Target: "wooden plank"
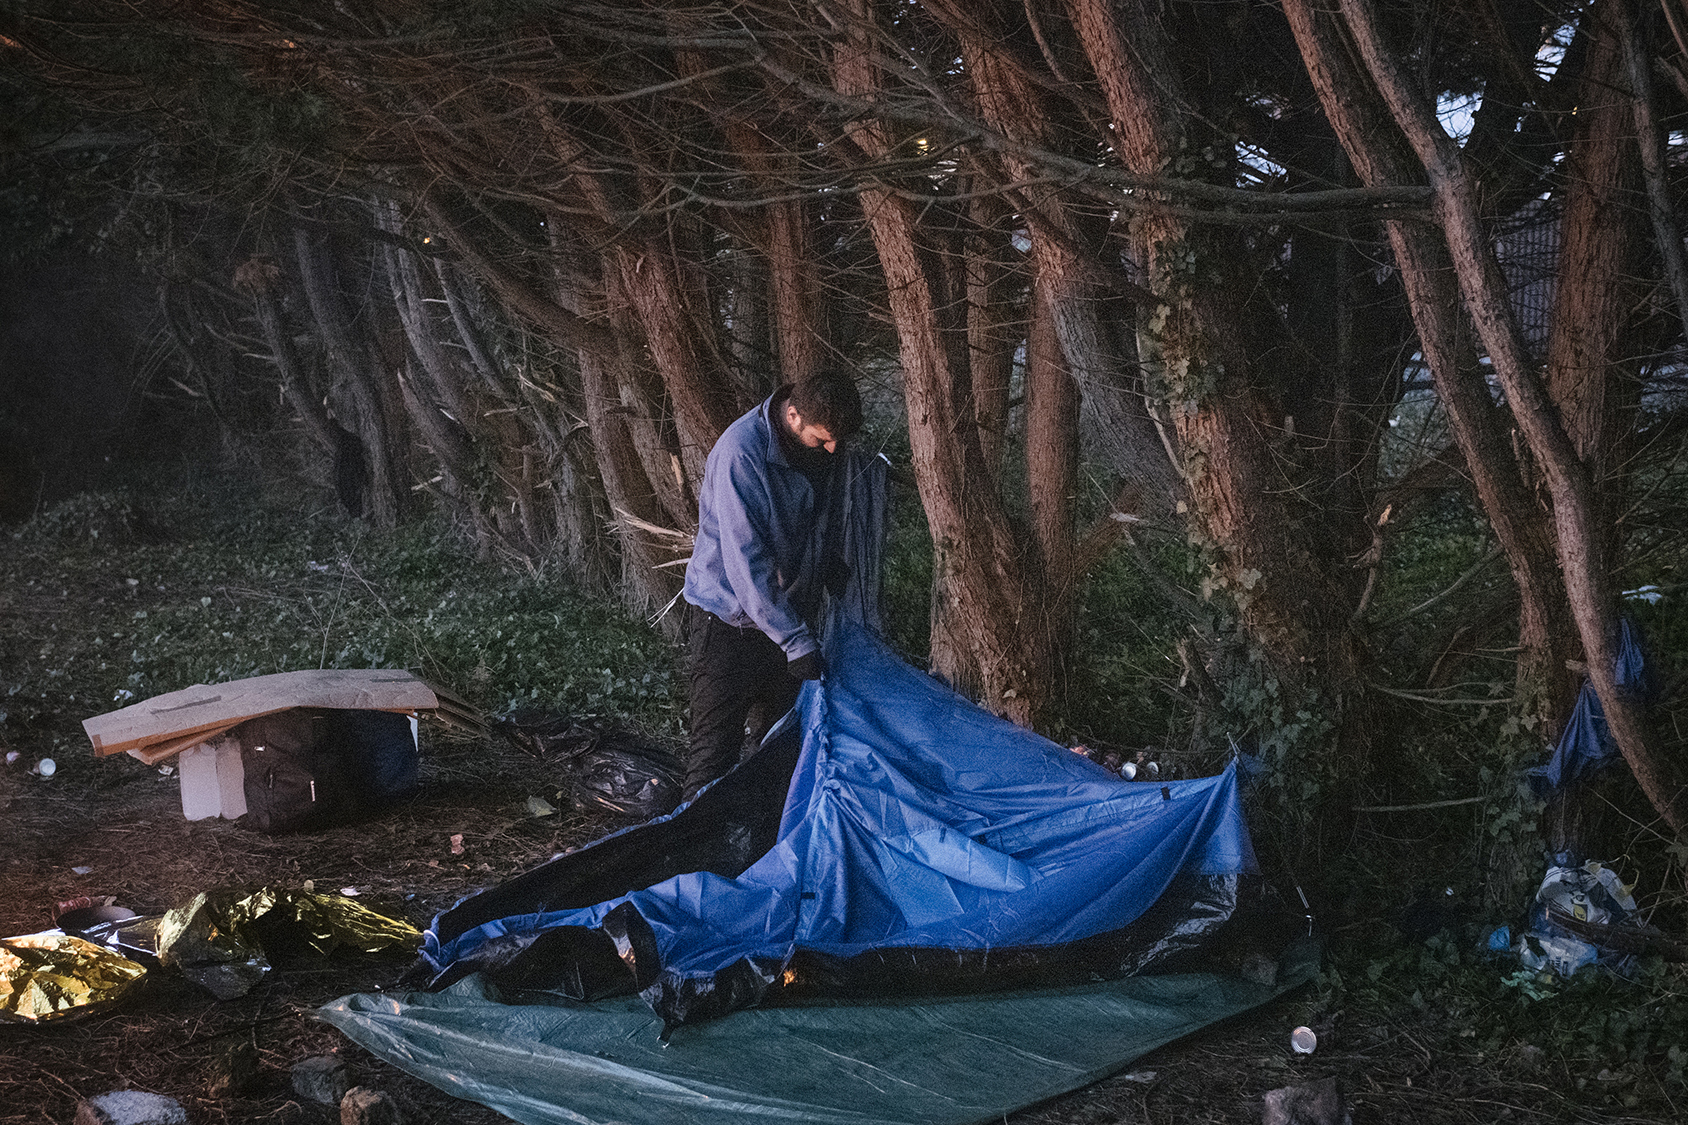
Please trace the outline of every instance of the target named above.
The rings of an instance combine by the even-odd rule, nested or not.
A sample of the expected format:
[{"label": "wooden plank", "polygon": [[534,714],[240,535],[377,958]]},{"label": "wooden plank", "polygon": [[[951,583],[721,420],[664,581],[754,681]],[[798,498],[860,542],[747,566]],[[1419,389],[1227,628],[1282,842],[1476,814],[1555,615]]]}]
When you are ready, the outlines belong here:
[{"label": "wooden plank", "polygon": [[219,736],[239,725],[238,721],[222,728],[179,736],[160,742],[129,749],[128,754],[149,765],[156,765],[185,751]]},{"label": "wooden plank", "polygon": [[83,725],[98,757],[169,743],[180,745],[163,756],[180,751],[247,719],[296,707],[413,712],[437,708],[440,700],[426,683],[406,670],[346,670],[324,669],[282,673],[211,685],[196,685],[84,720]]}]

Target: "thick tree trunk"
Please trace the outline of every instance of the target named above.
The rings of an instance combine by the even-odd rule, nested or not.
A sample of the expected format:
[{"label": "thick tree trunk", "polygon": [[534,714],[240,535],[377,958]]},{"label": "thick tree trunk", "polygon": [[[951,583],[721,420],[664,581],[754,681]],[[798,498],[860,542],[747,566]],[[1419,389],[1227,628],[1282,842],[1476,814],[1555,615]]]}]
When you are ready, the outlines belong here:
[{"label": "thick tree trunk", "polygon": [[[1650,53],[1645,50],[1644,41],[1626,0],[1615,0],[1606,6],[1621,42],[1639,151],[1645,177],[1650,217],[1665,273],[1683,329],[1683,344],[1688,347],[1688,258],[1669,192],[1667,160],[1655,115]],[[1678,11],[1672,8],[1673,0],[1660,0],[1663,10],[1680,40],[1681,19],[1688,16],[1688,5],[1676,0]]]},{"label": "thick tree trunk", "polygon": [[967,276],[967,334],[975,416],[985,462],[991,468],[994,482],[1000,482],[1009,429],[1012,373],[1016,348],[1026,336],[1026,311],[1014,291],[1023,282],[1011,239],[1014,217],[1004,202],[996,196],[980,195],[971,205],[972,228],[964,247]]},{"label": "thick tree trunk", "polygon": [[767,204],[767,257],[776,360],[773,383],[796,381],[837,365],[832,350],[832,337],[811,235],[813,225],[810,207],[800,200],[781,200]]},{"label": "thick tree trunk", "polygon": [[[1452,261],[1439,234],[1421,223],[1397,220],[1385,224],[1394,258],[1401,275],[1424,357],[1481,504],[1504,551],[1521,599],[1518,680],[1544,727],[1562,720],[1561,702],[1576,691],[1564,662],[1573,655],[1574,626],[1562,593],[1551,521],[1537,501],[1511,446],[1503,413],[1491,397],[1467,330]],[[1315,0],[1286,0],[1283,7],[1324,110],[1361,181],[1369,188],[1405,184],[1421,178],[1422,170],[1370,82],[1362,72],[1333,9],[1320,8]]]},{"label": "thick tree trunk", "polygon": [[[1627,368],[1624,344],[1640,286],[1635,285],[1641,240],[1637,194],[1639,157],[1631,100],[1623,95],[1624,52],[1615,28],[1601,26],[1601,15],[1621,14],[1628,0],[1615,0],[1595,6],[1585,16],[1588,44],[1579,81],[1577,115],[1567,158],[1555,301],[1546,362],[1546,386],[1576,451],[1592,478],[1595,525],[1601,534],[1592,566],[1612,573],[1620,562],[1619,518],[1622,514],[1639,399],[1640,373]],[[1550,808],[1551,843],[1555,850],[1573,848],[1585,855],[1601,855],[1618,842],[1600,833],[1610,819],[1601,815],[1606,799],[1577,786],[1557,796]],[[1574,700],[1567,691],[1555,718],[1569,716]]]},{"label": "thick tree trunk", "polygon": [[[1025,560],[998,493],[979,484],[992,480],[972,406],[967,354],[965,275],[958,276],[944,249],[930,243],[912,203],[881,187],[862,193],[862,204],[888,287],[892,320],[897,327],[915,477],[934,543],[935,557],[932,659],[934,670],[990,709],[1021,723],[1029,723],[1042,705],[1051,680],[1049,654],[1040,650],[1040,630],[1030,629],[1038,608],[1026,601]],[[840,93],[869,99],[878,93],[882,81],[872,49],[872,15],[866,0],[850,0],[847,9],[855,21],[833,46],[833,80]],[[852,122],[849,136],[870,160],[883,159],[892,149],[884,126],[871,118]]]},{"label": "thick tree trunk", "polygon": [[1632,309],[1642,296],[1633,280],[1639,267],[1639,163],[1631,101],[1622,94],[1623,52],[1614,31],[1599,27],[1599,12],[1619,9],[1626,0],[1615,0],[1590,10],[1592,40],[1581,77],[1575,130],[1565,165],[1565,188],[1555,300],[1546,364],[1546,387],[1577,454],[1592,476],[1595,522],[1602,532],[1593,564],[1609,572],[1618,565],[1618,522],[1626,489],[1627,467],[1639,400],[1639,375],[1626,367],[1624,346]]},{"label": "thick tree trunk", "polygon": [[[1248,634],[1267,657],[1276,680],[1289,690],[1321,693],[1331,702],[1327,713],[1343,730],[1345,701],[1360,694],[1357,645],[1348,621],[1359,587],[1341,560],[1320,557],[1297,527],[1317,514],[1298,511],[1275,444],[1284,430],[1284,413],[1254,376],[1253,345],[1244,334],[1251,322],[1246,246],[1228,231],[1190,227],[1170,212],[1143,211],[1132,221],[1136,253],[1147,268],[1151,288],[1162,302],[1151,336],[1192,498],[1195,528],[1214,554],[1213,583],[1228,590]],[[1183,90],[1162,15],[1149,0],[1067,0],[1066,8],[1110,110],[1115,152],[1128,172],[1160,176],[1197,123],[1186,117],[1194,103]],[[1358,724],[1341,735],[1356,751],[1368,733]]]},{"label": "thick tree trunk", "polygon": [[377,527],[392,527],[403,516],[407,494],[400,450],[394,438],[394,422],[381,384],[386,378],[381,364],[369,350],[355,345],[351,325],[327,250],[301,228],[294,232],[296,257],[305,293],[318,329],[335,388],[350,406],[352,428],[360,440],[366,457],[368,516]]},{"label": "thick tree trunk", "polygon": [[1040,272],[1034,284],[1030,326],[1026,348],[1026,396],[1025,439],[1028,497],[1035,554],[1023,573],[1036,585],[1027,592],[1026,603],[1038,606],[1038,616],[1032,627],[1049,632],[1049,639],[1040,643],[1059,662],[1070,642],[1075,589],[1081,576],[1068,569],[1079,561],[1075,545],[1074,499],[1077,480],[1079,394],[1058,329],[1061,279],[1045,279]]},{"label": "thick tree trunk", "polygon": [[[677,438],[679,462],[684,467],[683,504],[693,513],[684,526],[695,523],[695,488],[702,478],[704,463],[716,439],[741,411],[730,380],[718,362],[719,352],[704,337],[702,326],[713,323],[702,308],[704,287],[689,275],[692,263],[681,261],[673,246],[652,240],[635,247],[617,245],[605,265],[620,272],[610,287],[634,314],[618,321],[631,337],[637,327],[672,406],[672,424]],[[652,408],[661,400],[651,396]]]}]

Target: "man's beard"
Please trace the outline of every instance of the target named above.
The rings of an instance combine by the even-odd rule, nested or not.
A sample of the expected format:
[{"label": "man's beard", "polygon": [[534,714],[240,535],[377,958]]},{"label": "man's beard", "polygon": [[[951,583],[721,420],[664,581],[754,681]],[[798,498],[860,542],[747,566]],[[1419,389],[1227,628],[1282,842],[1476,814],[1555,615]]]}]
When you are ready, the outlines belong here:
[{"label": "man's beard", "polygon": [[792,463],[799,471],[811,476],[827,472],[831,466],[833,456],[822,447],[810,448],[794,442],[795,450],[790,450]]}]

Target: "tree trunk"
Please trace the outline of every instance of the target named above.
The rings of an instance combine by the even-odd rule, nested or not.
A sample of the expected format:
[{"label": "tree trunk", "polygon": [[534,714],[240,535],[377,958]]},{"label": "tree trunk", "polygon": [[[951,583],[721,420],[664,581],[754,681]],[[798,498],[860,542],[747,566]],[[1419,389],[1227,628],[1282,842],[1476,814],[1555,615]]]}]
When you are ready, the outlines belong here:
[{"label": "tree trunk", "polygon": [[1462,291],[1496,375],[1505,390],[1521,432],[1544,475],[1552,501],[1561,571],[1584,651],[1589,677],[1600,699],[1613,737],[1651,803],[1675,833],[1688,832],[1688,787],[1677,764],[1660,753],[1638,700],[1618,688],[1614,677],[1617,642],[1616,591],[1602,560],[1607,531],[1599,525],[1594,482],[1564,427],[1542,381],[1531,364],[1506,297],[1507,287],[1480,222],[1476,191],[1457,147],[1440,127],[1431,108],[1403,74],[1399,61],[1383,43],[1370,0],[1340,0],[1343,15],[1365,64],[1396,121],[1423,164],[1433,190],[1435,219],[1448,241]]},{"label": "tree trunk", "polygon": [[1592,476],[1595,524],[1602,533],[1592,564],[1609,573],[1618,566],[1618,531],[1639,397],[1639,373],[1626,368],[1625,345],[1631,310],[1642,296],[1633,280],[1639,272],[1639,161],[1631,102],[1622,94],[1623,51],[1612,29],[1600,27],[1599,13],[1616,11],[1625,0],[1590,9],[1592,41],[1581,78],[1575,130],[1565,164],[1565,188],[1556,291],[1546,365],[1547,388],[1577,455]]},{"label": "tree trunk", "polygon": [[993,482],[1000,482],[1008,438],[1012,374],[1016,349],[1026,335],[1026,316],[1023,299],[1018,299],[1014,289],[1023,285],[1011,239],[1014,217],[1000,198],[981,194],[971,205],[972,230],[966,242],[968,356],[973,388],[974,410],[985,462],[991,468]]},{"label": "tree trunk", "polygon": [[333,423],[309,385],[295,353],[277,301],[268,285],[258,278],[242,286],[237,276],[237,286],[246,289],[251,297],[255,318],[281,381],[281,391],[287,402],[298,414],[314,444],[331,458],[337,446]]},{"label": "tree trunk", "polygon": [[[1575,683],[1565,667],[1575,629],[1563,597],[1551,520],[1539,504],[1514,455],[1503,413],[1491,397],[1463,319],[1458,282],[1445,243],[1435,231],[1418,222],[1396,220],[1385,224],[1393,255],[1401,276],[1425,361],[1480,501],[1505,555],[1520,596],[1518,682],[1544,729],[1562,720],[1561,701],[1575,693]],[[1285,0],[1284,9],[1311,79],[1331,123],[1361,181],[1369,187],[1405,184],[1419,179],[1423,172],[1356,59],[1333,12],[1317,7],[1314,0]]]},{"label": "tree trunk", "polygon": [[[1670,197],[1667,160],[1655,115],[1650,53],[1644,50],[1644,42],[1625,0],[1615,0],[1607,8],[1621,41],[1637,140],[1646,183],[1649,212],[1666,279],[1672,293],[1683,332],[1683,344],[1688,347],[1688,259],[1684,252],[1682,235]],[[1682,4],[1680,16],[1672,7],[1672,0],[1660,0],[1673,31],[1680,35],[1680,19],[1688,16],[1688,4]]]},{"label": "tree trunk", "polygon": [[1023,598],[1038,613],[1030,628],[1049,634],[1039,645],[1055,663],[1063,659],[1071,639],[1075,595],[1082,574],[1069,569],[1079,562],[1075,544],[1074,499],[1077,487],[1079,394],[1058,329],[1059,307],[1065,302],[1061,279],[1045,279],[1041,267],[1034,285],[1026,355],[1025,441],[1028,495],[1034,551],[1023,573],[1029,586]]},{"label": "tree trunk", "polygon": [[[1359,696],[1359,649],[1348,619],[1358,599],[1358,586],[1341,560],[1319,557],[1300,525],[1329,514],[1299,510],[1280,466],[1285,413],[1254,375],[1252,324],[1247,247],[1228,230],[1191,227],[1171,212],[1143,210],[1133,220],[1133,243],[1162,307],[1153,314],[1152,343],[1192,500],[1195,530],[1213,554],[1211,585],[1227,590],[1247,633],[1267,658],[1274,679],[1288,692],[1325,696],[1329,716],[1350,753],[1360,750],[1369,735],[1361,722],[1344,729],[1345,701]],[[1184,144],[1200,147],[1189,132],[1200,124],[1186,115],[1194,104],[1183,88],[1161,13],[1147,0],[1067,0],[1067,9],[1112,118],[1114,150],[1126,170],[1147,177],[1159,176]]]},{"label": "tree trunk", "polygon": [[[932,660],[934,671],[990,709],[1020,723],[1029,723],[1045,700],[1050,681],[1048,653],[1038,650],[1038,631],[1027,632],[1037,608],[1025,602],[1024,559],[998,493],[979,484],[993,479],[971,404],[964,293],[954,291],[958,277],[945,249],[929,241],[912,204],[886,188],[870,187],[862,193],[862,205],[888,287],[891,315],[898,332],[915,479],[935,545]],[[834,85],[847,96],[870,98],[880,90],[881,78],[872,49],[872,14],[867,0],[849,0],[850,28],[834,42],[832,64]],[[884,158],[892,147],[884,124],[870,118],[851,122],[849,136],[870,161]]]},{"label": "tree trunk", "polygon": [[393,425],[380,383],[384,378],[380,363],[368,350],[354,345],[351,326],[326,249],[301,228],[294,231],[295,252],[305,293],[317,326],[334,383],[351,408],[351,427],[361,442],[366,458],[368,490],[368,518],[378,527],[393,527],[402,517],[408,492],[404,485],[400,454],[394,440]]},{"label": "tree trunk", "polygon": [[[1626,0],[1596,5],[1584,15],[1589,42],[1580,79],[1575,128],[1567,158],[1555,302],[1546,363],[1546,386],[1578,455],[1592,476],[1593,523],[1600,534],[1592,566],[1604,572],[1615,572],[1620,560],[1619,519],[1622,515],[1640,388],[1639,372],[1628,369],[1624,350],[1633,308],[1641,297],[1633,280],[1639,271],[1638,149],[1631,101],[1621,93],[1624,53],[1616,29],[1601,26],[1601,17],[1621,12]],[[1600,816],[1605,799],[1580,786],[1559,794],[1549,809],[1554,850],[1573,848],[1584,855],[1602,855],[1619,842],[1600,832],[1610,830],[1610,818]],[[1568,691],[1555,716],[1562,723],[1575,702]]]}]

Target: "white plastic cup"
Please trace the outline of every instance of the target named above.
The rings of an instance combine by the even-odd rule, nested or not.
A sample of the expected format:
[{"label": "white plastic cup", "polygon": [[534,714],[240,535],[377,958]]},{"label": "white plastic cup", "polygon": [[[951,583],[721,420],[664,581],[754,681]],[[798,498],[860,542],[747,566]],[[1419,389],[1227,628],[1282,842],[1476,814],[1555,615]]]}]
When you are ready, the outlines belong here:
[{"label": "white plastic cup", "polygon": [[1136,764],[1132,762],[1126,762],[1120,768],[1119,773],[1122,778],[1128,781],[1134,780],[1137,773],[1138,768]]},{"label": "white plastic cup", "polygon": [[1292,1032],[1290,1037],[1292,1050],[1299,1055],[1307,1055],[1313,1053],[1317,1046],[1317,1036],[1311,1029],[1305,1026],[1298,1026]]},{"label": "white plastic cup", "polygon": [[56,772],[56,764],[54,760],[50,758],[43,758],[38,763],[34,772],[38,773],[42,778],[51,778]]}]

